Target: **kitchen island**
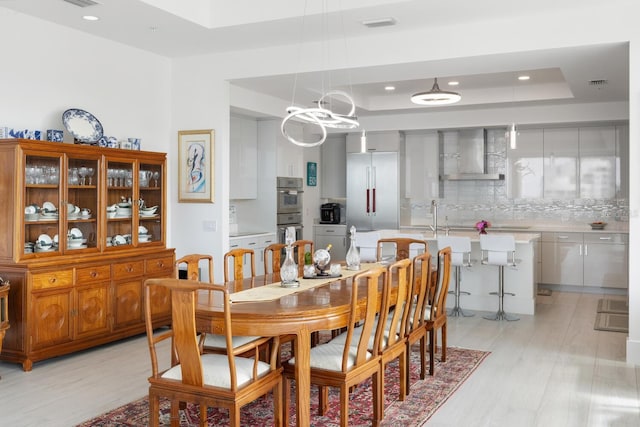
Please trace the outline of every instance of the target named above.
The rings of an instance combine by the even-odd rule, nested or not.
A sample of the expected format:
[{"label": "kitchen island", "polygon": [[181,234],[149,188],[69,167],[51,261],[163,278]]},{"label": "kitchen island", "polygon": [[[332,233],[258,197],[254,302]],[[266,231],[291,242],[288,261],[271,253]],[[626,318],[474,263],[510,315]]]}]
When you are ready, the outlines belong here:
[{"label": "kitchen island", "polygon": [[[513,313],[531,315],[535,314],[535,302],[538,280],[536,267],[538,262],[536,248],[540,237],[540,233],[518,232],[513,232],[516,242],[516,257],[518,264],[515,268],[505,267],[505,292],[515,293],[515,296],[506,295],[504,304],[506,312]],[[468,310],[492,312],[498,309],[498,297],[489,293],[498,291],[498,267],[480,264],[481,254],[478,233],[469,231],[450,231],[449,236],[468,236],[471,240],[473,267],[461,268],[461,290],[470,292],[470,295],[462,295],[460,304],[463,308]],[[429,230],[404,228],[400,230],[379,230],[381,238],[402,237],[412,237],[427,241],[430,251],[434,257],[437,252],[437,237]],[[455,283],[455,275],[452,271],[450,289],[453,290]],[[454,304],[454,298],[450,297],[447,301],[447,307],[452,308]]]}]

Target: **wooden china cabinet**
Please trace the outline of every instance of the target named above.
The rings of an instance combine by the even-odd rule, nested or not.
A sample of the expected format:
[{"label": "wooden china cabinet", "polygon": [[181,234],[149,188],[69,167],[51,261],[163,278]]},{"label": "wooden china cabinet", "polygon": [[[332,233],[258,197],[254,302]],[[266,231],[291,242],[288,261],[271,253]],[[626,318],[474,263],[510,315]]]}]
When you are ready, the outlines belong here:
[{"label": "wooden china cabinet", "polygon": [[[33,362],[77,351],[144,332],[143,281],[151,277],[174,277],[175,250],[166,248],[166,154],[20,139],[0,140],[0,189],[2,196],[0,208],[0,276],[11,283],[9,302],[9,320],[11,327],[7,331],[0,359],[20,363],[25,371],[31,370]],[[153,303],[157,326],[168,324],[170,319],[170,302],[167,294],[155,294]]]}]

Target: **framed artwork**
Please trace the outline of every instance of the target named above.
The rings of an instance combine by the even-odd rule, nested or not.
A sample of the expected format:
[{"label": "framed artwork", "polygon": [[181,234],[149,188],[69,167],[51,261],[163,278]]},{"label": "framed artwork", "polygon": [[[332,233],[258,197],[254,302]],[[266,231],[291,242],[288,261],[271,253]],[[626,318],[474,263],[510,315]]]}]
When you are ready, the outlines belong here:
[{"label": "framed artwork", "polygon": [[317,184],[317,163],[315,162],[307,162],[307,186],[316,186]]},{"label": "framed artwork", "polygon": [[179,161],[178,176],[178,201],[190,203],[214,203],[213,161],[214,145],[214,130],[209,129],[207,130],[190,130],[178,132],[178,157]]}]

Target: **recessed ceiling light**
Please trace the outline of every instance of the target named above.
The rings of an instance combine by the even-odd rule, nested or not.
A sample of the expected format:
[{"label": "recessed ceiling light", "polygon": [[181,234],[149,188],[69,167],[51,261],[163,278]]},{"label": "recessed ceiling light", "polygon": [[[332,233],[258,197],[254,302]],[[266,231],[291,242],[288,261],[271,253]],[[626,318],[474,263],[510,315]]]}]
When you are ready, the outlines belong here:
[{"label": "recessed ceiling light", "polygon": [[81,18],[88,21],[95,21],[99,20],[99,18],[95,16],[91,15],[86,15]]},{"label": "recessed ceiling light", "polygon": [[384,87],[385,91],[394,91],[396,89],[395,86],[389,85]]},{"label": "recessed ceiling light", "polygon": [[452,86],[456,86],[460,84],[459,83],[458,81],[450,81],[449,80],[448,85]]},{"label": "recessed ceiling light", "polygon": [[523,81],[529,80],[530,78],[530,76],[528,75],[520,75],[519,77],[518,75],[518,80]]}]

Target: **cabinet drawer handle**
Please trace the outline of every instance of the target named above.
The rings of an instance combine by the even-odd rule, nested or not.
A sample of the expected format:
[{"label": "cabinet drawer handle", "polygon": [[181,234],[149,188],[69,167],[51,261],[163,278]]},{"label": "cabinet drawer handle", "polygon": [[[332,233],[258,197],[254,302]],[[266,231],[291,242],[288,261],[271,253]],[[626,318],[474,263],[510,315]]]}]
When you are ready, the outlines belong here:
[{"label": "cabinet drawer handle", "polygon": [[133,272],[134,270],[132,266],[131,265],[127,265],[126,267],[126,271],[129,272]]},{"label": "cabinet drawer handle", "polygon": [[570,237],[568,236],[558,236],[558,239],[567,239]]},{"label": "cabinet drawer handle", "polygon": [[158,261],[157,264],[158,267],[164,267],[164,263],[162,261]]},{"label": "cabinet drawer handle", "polygon": [[324,230],[328,233],[333,233],[336,231],[334,230]]},{"label": "cabinet drawer handle", "polygon": [[248,243],[248,246],[251,246],[257,244],[255,242],[252,242]]},{"label": "cabinet drawer handle", "polygon": [[98,275],[99,274],[95,271],[91,271],[90,274],[90,275],[92,278],[96,278]]},{"label": "cabinet drawer handle", "polygon": [[599,237],[599,240],[609,240],[613,239],[609,236],[610,237]]},{"label": "cabinet drawer handle", "polygon": [[53,284],[54,283],[55,283],[57,279],[55,278],[57,277],[53,277],[53,276],[49,278],[49,283]]}]

